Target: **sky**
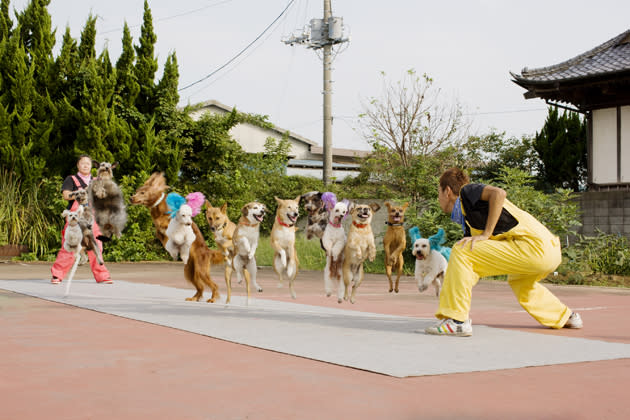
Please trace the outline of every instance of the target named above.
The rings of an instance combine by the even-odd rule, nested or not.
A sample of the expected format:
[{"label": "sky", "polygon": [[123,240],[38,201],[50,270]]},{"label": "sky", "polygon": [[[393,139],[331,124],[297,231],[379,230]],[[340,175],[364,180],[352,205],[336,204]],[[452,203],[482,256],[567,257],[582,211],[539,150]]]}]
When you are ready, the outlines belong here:
[{"label": "sky", "polygon": [[[541,99],[523,99],[524,89],[512,82],[510,72],[519,73],[526,67],[531,69],[560,63],[601,44],[630,28],[630,1],[624,0],[531,0],[526,2],[506,0],[458,0],[444,1],[404,0],[332,0],[333,16],[343,18],[344,34],[351,40],[336,47],[332,71],[333,147],[369,150],[370,146],[362,136],[358,117],[372,97],[380,97],[383,91],[382,71],[391,82],[401,81],[409,68],[433,78],[433,85],[446,105],[459,102],[471,126],[470,134],[481,135],[496,131],[510,137],[532,136],[543,127],[548,108]],[[323,18],[323,0],[149,0],[157,43],[155,47],[159,65],[158,78],[169,53],[176,52],[180,74],[180,106],[215,100],[243,112],[264,115],[276,126],[307,138],[321,145],[323,141],[323,75],[321,53],[302,45],[290,46],[282,42],[292,34],[299,34],[312,18]],[[128,23],[136,45],[140,34],[144,0],[51,0],[48,9],[57,32],[56,56],[66,26],[77,40],[89,15],[97,16],[97,54],[107,49],[114,64],[120,55],[123,24]],[[22,11],[29,0],[12,0],[10,10]]]}]

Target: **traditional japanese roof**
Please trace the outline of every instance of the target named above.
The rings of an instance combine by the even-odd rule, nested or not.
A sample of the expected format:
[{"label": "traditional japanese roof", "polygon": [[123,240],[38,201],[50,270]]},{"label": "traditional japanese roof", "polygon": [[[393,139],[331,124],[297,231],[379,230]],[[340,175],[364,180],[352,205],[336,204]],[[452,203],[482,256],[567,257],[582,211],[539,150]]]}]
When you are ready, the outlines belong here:
[{"label": "traditional japanese roof", "polygon": [[526,99],[538,97],[550,101],[564,102],[572,104],[581,111],[620,105],[630,104],[630,29],[612,39],[578,56],[555,65],[533,69],[524,68],[520,75],[510,72],[513,78],[513,82],[528,90],[524,95]]}]

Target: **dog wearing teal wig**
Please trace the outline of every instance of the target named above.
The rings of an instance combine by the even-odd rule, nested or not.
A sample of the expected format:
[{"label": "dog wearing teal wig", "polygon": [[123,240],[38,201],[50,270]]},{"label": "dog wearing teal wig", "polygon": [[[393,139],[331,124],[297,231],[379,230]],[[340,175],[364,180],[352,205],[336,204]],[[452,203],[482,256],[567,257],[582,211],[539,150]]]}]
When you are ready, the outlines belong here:
[{"label": "dog wearing teal wig", "polygon": [[441,246],[445,241],[445,234],[444,230],[440,228],[436,234],[428,238],[423,238],[418,227],[414,227],[409,230],[412,244],[412,253],[416,259],[415,266],[415,278],[420,292],[424,292],[431,283],[435,288],[436,296],[439,296],[447,267],[447,259],[450,255],[450,248]]}]

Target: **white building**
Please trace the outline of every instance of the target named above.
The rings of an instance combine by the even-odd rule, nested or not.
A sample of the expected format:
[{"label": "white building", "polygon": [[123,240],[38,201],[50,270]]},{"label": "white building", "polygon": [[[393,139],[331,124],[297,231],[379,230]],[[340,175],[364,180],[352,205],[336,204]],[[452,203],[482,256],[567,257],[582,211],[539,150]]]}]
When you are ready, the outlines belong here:
[{"label": "white building", "polygon": [[[259,153],[264,152],[264,146],[267,138],[272,137],[279,141],[286,135],[291,146],[287,166],[287,175],[294,175],[311,176],[319,179],[323,178],[323,147],[312,141],[297,134],[275,126],[271,129],[263,128],[253,124],[241,123],[231,129],[230,134],[235,141],[239,143],[244,151],[250,153]],[[358,160],[367,156],[370,152],[358,150],[333,148],[332,153],[332,178],[336,181],[340,181],[348,177],[356,177],[359,173],[359,165]],[[189,114],[194,120],[198,120],[204,113],[223,114],[231,112],[233,108],[214,100],[210,100],[201,104],[197,109]]]}]

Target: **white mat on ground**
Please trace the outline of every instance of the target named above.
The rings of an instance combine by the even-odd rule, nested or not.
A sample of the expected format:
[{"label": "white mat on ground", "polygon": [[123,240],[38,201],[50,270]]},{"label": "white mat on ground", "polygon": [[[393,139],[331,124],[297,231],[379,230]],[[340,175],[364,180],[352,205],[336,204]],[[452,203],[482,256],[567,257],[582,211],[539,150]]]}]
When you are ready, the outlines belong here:
[{"label": "white mat on ground", "polygon": [[183,301],[192,291],[155,285],[117,281],[112,285],[98,285],[92,280],[74,279],[69,297],[64,297],[65,285],[52,285],[46,280],[0,280],[0,288],[48,300],[174,328],[246,345],[383,374],[400,377],[445,374],[625,358],[630,358],[630,344],[616,343],[505,330],[474,324],[474,336],[469,338],[452,338],[432,336],[413,332],[432,324],[435,320],[385,315],[267,300],[256,298],[248,305],[243,297],[233,295],[231,304]]}]

